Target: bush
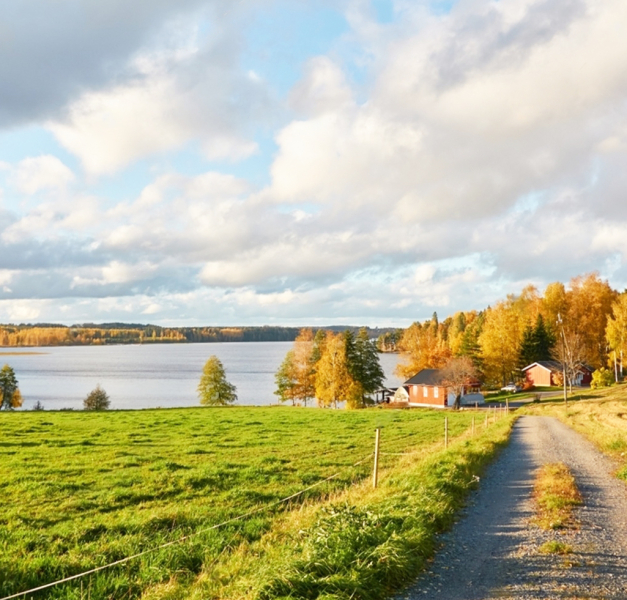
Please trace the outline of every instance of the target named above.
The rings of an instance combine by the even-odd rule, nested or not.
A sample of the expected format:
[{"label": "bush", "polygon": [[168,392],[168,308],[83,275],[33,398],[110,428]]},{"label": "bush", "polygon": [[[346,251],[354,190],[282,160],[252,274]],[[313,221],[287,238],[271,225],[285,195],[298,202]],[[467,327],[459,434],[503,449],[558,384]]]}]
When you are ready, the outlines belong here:
[{"label": "bush", "polygon": [[594,372],[592,375],[591,388],[594,389],[602,387],[608,387],[614,384],[614,373],[610,370],[603,367]]},{"label": "bush", "polygon": [[91,391],[89,395],[84,399],[83,404],[84,410],[97,411],[109,409],[110,402],[109,397],[105,391],[98,385],[95,389]]},{"label": "bush", "polygon": [[34,406],[33,406],[32,410],[35,411],[44,411],[45,409],[43,404],[39,401],[38,400]]}]

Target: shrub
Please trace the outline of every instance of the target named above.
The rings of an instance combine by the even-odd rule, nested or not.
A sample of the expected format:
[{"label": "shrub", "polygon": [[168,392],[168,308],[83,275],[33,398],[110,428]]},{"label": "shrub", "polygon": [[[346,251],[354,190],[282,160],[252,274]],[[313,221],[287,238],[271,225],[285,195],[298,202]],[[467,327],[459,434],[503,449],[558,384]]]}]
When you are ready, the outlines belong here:
[{"label": "shrub", "polygon": [[109,395],[98,385],[95,389],[90,392],[88,396],[84,399],[83,404],[84,410],[99,411],[108,409],[110,404]]},{"label": "shrub", "polygon": [[608,387],[614,384],[614,375],[612,371],[603,367],[594,372],[592,375],[591,388],[594,389],[602,387]]}]

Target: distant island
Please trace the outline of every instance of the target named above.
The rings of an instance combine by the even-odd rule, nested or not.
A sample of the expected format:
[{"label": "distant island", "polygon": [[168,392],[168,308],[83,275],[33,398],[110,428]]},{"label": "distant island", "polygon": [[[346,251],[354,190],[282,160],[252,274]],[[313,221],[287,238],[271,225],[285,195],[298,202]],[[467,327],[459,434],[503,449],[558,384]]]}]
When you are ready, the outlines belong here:
[{"label": "distant island", "polygon": [[[37,323],[33,324],[12,324],[0,325],[0,348],[57,346],[135,344],[226,342],[264,342],[295,341],[301,327],[267,326],[235,326],[215,327],[211,326],[189,327],[164,327],[148,324],[110,323],[95,324],[93,323],[79,324],[69,326],[49,323]],[[367,328],[370,338],[378,338],[395,331],[391,328]],[[348,329],[357,331],[359,327],[346,326],[313,327],[312,330],[341,331]]]}]

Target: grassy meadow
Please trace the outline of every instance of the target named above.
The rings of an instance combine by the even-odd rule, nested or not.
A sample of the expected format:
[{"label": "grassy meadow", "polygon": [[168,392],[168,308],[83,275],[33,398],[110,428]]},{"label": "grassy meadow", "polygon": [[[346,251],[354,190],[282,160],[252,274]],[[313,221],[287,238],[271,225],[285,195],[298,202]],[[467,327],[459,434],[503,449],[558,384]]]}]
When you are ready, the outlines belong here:
[{"label": "grassy meadow", "polygon": [[[511,419],[505,419],[483,431],[483,415],[477,417],[477,436],[470,438],[471,412],[447,413],[452,444],[443,451],[443,412],[423,410],[332,411],[278,407],[235,407],[85,413],[81,412],[17,412],[0,414],[2,457],[0,472],[3,508],[0,514],[0,598],[138,553],[189,534],[197,534],[188,540],[83,579],[33,594],[33,598],[258,598],[299,597],[376,598],[401,584],[433,551],[433,534],[448,526],[480,469],[506,439]],[[382,427],[381,486],[370,491],[371,457],[359,465],[354,464],[372,453],[375,427]],[[339,476],[289,501],[212,531],[208,527],[284,498],[339,472]],[[349,556],[360,547],[370,558],[333,567],[326,573],[311,572],[310,565],[322,563],[310,553],[322,552],[325,557]],[[393,549],[392,539],[413,551],[391,569],[392,558],[375,557],[386,548]],[[353,528],[358,540],[343,539],[342,527]],[[336,535],[337,548],[323,546]],[[357,563],[361,573],[351,573]]]}]

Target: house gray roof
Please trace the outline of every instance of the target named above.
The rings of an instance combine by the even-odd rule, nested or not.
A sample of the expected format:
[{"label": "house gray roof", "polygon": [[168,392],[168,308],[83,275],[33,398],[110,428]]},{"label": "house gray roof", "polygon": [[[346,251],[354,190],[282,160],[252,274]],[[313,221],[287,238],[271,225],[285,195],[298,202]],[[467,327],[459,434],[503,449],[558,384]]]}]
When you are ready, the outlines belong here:
[{"label": "house gray roof", "polygon": [[[403,383],[404,386],[411,385],[423,385],[438,386],[443,385],[444,377],[444,371],[441,369],[424,369]],[[467,381],[467,385],[472,386],[480,386],[481,382],[478,379],[470,378]]]},{"label": "house gray roof", "polygon": [[438,369],[423,369],[418,373],[406,381],[405,381],[404,385],[437,385],[441,384],[443,378],[442,375],[442,371]]}]

